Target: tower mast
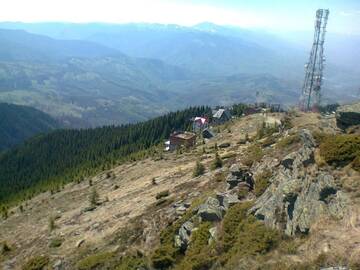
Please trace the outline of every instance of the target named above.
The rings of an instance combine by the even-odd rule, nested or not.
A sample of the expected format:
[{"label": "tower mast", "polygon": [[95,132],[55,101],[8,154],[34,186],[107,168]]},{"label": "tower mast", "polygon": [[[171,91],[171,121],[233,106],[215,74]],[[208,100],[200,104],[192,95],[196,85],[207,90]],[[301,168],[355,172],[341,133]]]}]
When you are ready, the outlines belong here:
[{"label": "tower mast", "polygon": [[305,111],[308,111],[319,106],[321,102],[321,88],[323,79],[324,61],[325,63],[324,50],[324,45],[325,39],[326,29],[329,13],[329,9],[319,9],[316,13],[315,28],[313,44],[310,54],[309,60],[305,67],[305,76],[300,103],[301,109]]}]

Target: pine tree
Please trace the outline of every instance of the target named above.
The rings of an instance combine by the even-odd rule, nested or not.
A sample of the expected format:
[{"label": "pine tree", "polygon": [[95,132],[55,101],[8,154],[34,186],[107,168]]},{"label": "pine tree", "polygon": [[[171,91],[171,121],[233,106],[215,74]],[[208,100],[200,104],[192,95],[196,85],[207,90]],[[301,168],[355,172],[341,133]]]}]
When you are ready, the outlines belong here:
[{"label": "pine tree", "polygon": [[224,165],[223,164],[222,160],[216,151],[214,162],[213,160],[213,162],[211,166],[211,169],[215,170],[216,169],[220,168]]},{"label": "pine tree", "polygon": [[56,226],[55,225],[55,220],[53,216],[50,216],[48,221],[48,225],[49,229],[50,232],[54,230]]},{"label": "pine tree", "polygon": [[89,197],[90,206],[92,207],[96,207],[98,204],[99,199],[99,195],[96,189],[94,188],[93,188]]},{"label": "pine tree", "polygon": [[204,174],[205,170],[205,168],[203,164],[199,161],[197,161],[194,169],[193,176],[196,177],[197,177]]}]

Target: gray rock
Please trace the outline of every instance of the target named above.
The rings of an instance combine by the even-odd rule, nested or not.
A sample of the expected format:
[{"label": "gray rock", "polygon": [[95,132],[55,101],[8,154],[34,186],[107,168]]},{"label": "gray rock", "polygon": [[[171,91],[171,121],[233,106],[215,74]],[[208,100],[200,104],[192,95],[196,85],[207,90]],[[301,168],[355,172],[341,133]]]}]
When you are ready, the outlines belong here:
[{"label": "gray rock", "polygon": [[338,266],[334,267],[330,267],[324,268],[320,268],[320,270],[350,270],[350,268],[343,266]]},{"label": "gray rock", "polygon": [[184,250],[186,250],[186,249],[190,242],[190,237],[194,227],[193,223],[191,221],[187,221],[181,226],[178,233],[175,237],[175,245],[180,248]]},{"label": "gray rock", "polygon": [[221,206],[219,201],[215,198],[209,197],[205,203],[200,205],[197,213],[201,220],[202,221],[211,221],[209,222],[217,221],[221,221],[225,212],[225,207]]},{"label": "gray rock", "polygon": [[89,207],[85,207],[82,211],[83,213],[88,212],[94,211],[96,208],[96,206],[87,206]]},{"label": "gray rock", "polygon": [[176,209],[176,214],[181,215],[185,214],[185,213],[187,209],[184,205],[182,205],[177,208]]},{"label": "gray rock", "polygon": [[237,195],[229,193],[219,193],[215,195],[217,196],[216,197],[222,207],[226,210],[233,205],[240,202]]},{"label": "gray rock", "polygon": [[79,248],[85,241],[85,239],[83,239],[79,240],[76,244],[76,247]]},{"label": "gray rock", "polygon": [[352,126],[359,125],[360,125],[360,103],[354,103],[356,104],[349,105],[345,105],[338,108],[336,112],[336,118],[337,126],[340,128],[345,129]]},{"label": "gray rock", "polygon": [[226,148],[230,147],[231,144],[227,142],[223,143],[222,143],[217,146],[220,148]]},{"label": "gray rock", "polygon": [[186,208],[190,208],[191,206],[191,202],[184,202],[184,207]]},{"label": "gray rock", "polygon": [[256,200],[255,204],[250,211],[259,219],[264,220],[265,224],[272,227],[284,230],[287,235],[294,235],[298,233],[306,233],[311,229],[311,225],[322,215],[329,215],[338,218],[342,218],[346,212],[347,198],[344,193],[338,190],[334,179],[332,175],[326,172],[320,172],[314,176],[307,172],[315,169],[311,166],[316,166],[313,161],[315,143],[309,131],[301,131],[300,137],[303,143],[300,150],[290,154],[283,159],[280,166],[273,174],[273,181],[267,190]]},{"label": "gray rock", "polygon": [[229,171],[231,175],[238,177],[242,177],[243,172],[247,169],[245,168],[243,168],[237,164],[233,164],[230,168]]},{"label": "gray rock", "polygon": [[209,245],[210,244],[215,241],[216,241],[218,232],[217,231],[217,227],[213,227],[209,229],[210,237],[208,241]]},{"label": "gray rock", "polygon": [[226,179],[227,185],[227,190],[230,190],[238,186],[240,183],[245,182],[251,187],[251,190],[253,188],[254,182],[252,175],[251,171],[250,173],[247,167],[240,167],[239,165],[235,164],[230,167],[230,172]]},{"label": "gray rock", "polygon": [[238,185],[242,180],[243,179],[239,178],[238,177],[231,174],[229,174],[226,179],[227,184],[228,184],[227,188],[228,190],[232,189]]},{"label": "gray rock", "polygon": [[53,269],[55,270],[59,270],[63,269],[62,265],[63,263],[61,259],[59,259],[55,261],[53,265]]}]

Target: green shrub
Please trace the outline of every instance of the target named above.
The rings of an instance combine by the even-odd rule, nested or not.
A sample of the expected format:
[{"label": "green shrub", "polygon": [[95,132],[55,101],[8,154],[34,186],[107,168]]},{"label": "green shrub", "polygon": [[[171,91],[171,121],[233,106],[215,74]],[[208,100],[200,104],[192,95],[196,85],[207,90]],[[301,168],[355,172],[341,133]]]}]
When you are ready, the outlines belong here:
[{"label": "green shrub", "polygon": [[204,174],[205,170],[205,168],[203,164],[198,161],[197,160],[193,173],[193,177],[196,177]]},{"label": "green shrub", "polygon": [[77,265],[77,269],[80,270],[91,270],[96,269],[100,267],[106,268],[108,264],[109,265],[112,264],[115,258],[115,254],[112,252],[101,252],[103,253],[99,253],[92,255],[91,255],[79,261]]},{"label": "green shrub", "polygon": [[255,176],[255,185],[254,192],[257,197],[261,196],[263,194],[270,184],[269,180],[272,175],[271,171],[267,169],[261,173]]},{"label": "green shrub", "polygon": [[225,182],[225,174],[223,172],[219,172],[214,175],[214,180],[217,182]]},{"label": "green shrub", "polygon": [[269,136],[279,131],[279,127],[276,125],[266,125],[266,124],[264,121],[261,126],[258,128],[256,137],[259,139],[261,139],[265,137]]},{"label": "green shrub", "polygon": [[208,241],[210,237],[209,229],[211,228],[211,223],[202,223],[195,232],[194,231],[191,237],[191,243],[186,251],[184,259],[181,262],[175,269],[178,270],[193,270],[210,269],[210,268],[216,259],[214,247],[208,244]]},{"label": "green shrub", "polygon": [[281,122],[284,129],[291,129],[293,127],[292,118],[290,115],[286,115],[282,120]]},{"label": "green shrub", "polygon": [[174,240],[176,234],[177,234],[182,224],[189,220],[193,214],[192,212],[194,207],[201,203],[200,200],[198,203],[194,202],[190,209],[178,220],[160,232],[160,246],[156,249],[151,257],[151,260],[154,267],[158,269],[164,269],[168,268],[174,264],[181,253],[180,248],[174,246]]},{"label": "green shrub", "polygon": [[170,193],[169,190],[166,190],[162,191],[156,194],[155,198],[158,200],[169,196]]},{"label": "green shrub", "polygon": [[48,220],[48,227],[50,232],[54,230],[56,228],[55,221],[54,217],[52,216],[50,216]]},{"label": "green shrub", "polygon": [[237,204],[230,208],[226,214],[223,220],[223,224],[221,238],[222,245],[225,252],[226,252],[233,246],[236,239],[236,229],[239,224],[242,220],[246,219],[247,215],[247,212],[252,205],[252,203],[248,202],[243,203]]},{"label": "green shrub", "polygon": [[255,144],[248,147],[245,153],[245,159],[242,161],[244,165],[246,165],[250,167],[256,162],[259,162],[262,158],[264,155],[262,148]]},{"label": "green shrub", "polygon": [[211,169],[214,170],[222,167],[223,165],[223,164],[222,160],[218,154],[217,152],[215,155],[215,158],[211,165]]},{"label": "green shrub", "polygon": [[251,203],[242,203],[234,206],[230,208],[224,219],[221,238],[222,242],[223,253],[221,257],[221,262],[225,263],[233,258],[239,259],[266,253],[276,246],[280,240],[280,236],[277,231],[266,227],[263,223],[257,220],[252,216],[247,216],[247,212],[251,205]]},{"label": "green shrub", "polygon": [[49,247],[52,248],[60,247],[62,245],[63,241],[63,239],[59,237],[60,238],[55,238],[50,240]]},{"label": "green shrub", "polygon": [[240,188],[238,192],[237,196],[238,194],[238,199],[245,199],[249,193],[249,192],[248,188],[241,188],[241,190]]},{"label": "green shrub", "polygon": [[138,254],[136,255],[128,255],[121,258],[115,269],[116,270],[130,270],[147,269],[147,265],[146,258],[143,256]]},{"label": "green shrub", "polygon": [[1,243],[0,244],[0,255],[3,255],[11,251],[11,249],[7,242],[5,241]]},{"label": "green shrub", "polygon": [[340,166],[346,165],[352,162],[356,158],[360,155],[360,136],[355,134],[349,134],[345,135],[339,135],[327,136],[320,145],[320,154],[328,164],[337,165],[337,166],[342,165]]},{"label": "green shrub", "polygon": [[276,145],[277,148],[279,149],[283,149],[287,148],[292,145],[299,143],[301,140],[300,136],[297,134],[293,135],[291,135],[280,140]]},{"label": "green shrub", "polygon": [[47,256],[37,256],[30,259],[23,265],[22,269],[25,270],[43,270],[49,263],[49,257]]},{"label": "green shrub", "polygon": [[99,195],[96,189],[94,188],[93,188],[89,197],[89,200],[90,206],[95,207],[98,205],[99,199]]},{"label": "green shrub", "polygon": [[280,252],[285,254],[294,255],[296,254],[299,247],[304,243],[304,239],[298,238],[296,238],[284,237],[280,244],[279,245],[279,250]]}]

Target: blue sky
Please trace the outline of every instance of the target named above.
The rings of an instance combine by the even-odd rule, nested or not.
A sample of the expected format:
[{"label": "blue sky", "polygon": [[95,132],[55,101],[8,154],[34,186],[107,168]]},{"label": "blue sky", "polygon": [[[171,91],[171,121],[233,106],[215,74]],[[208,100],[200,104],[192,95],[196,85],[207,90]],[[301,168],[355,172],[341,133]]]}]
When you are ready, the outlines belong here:
[{"label": "blue sky", "polygon": [[334,32],[360,34],[360,0],[275,0],[271,1],[261,0],[132,0],[1,0],[0,21],[23,21],[28,22],[51,21],[86,22],[103,22],[116,23],[139,22],[162,23],[173,23],[183,25],[192,25],[204,21],[208,21],[220,24],[229,24],[249,28],[260,28],[277,31],[297,31],[312,30],[315,12],[319,8],[330,8],[329,28]]}]

